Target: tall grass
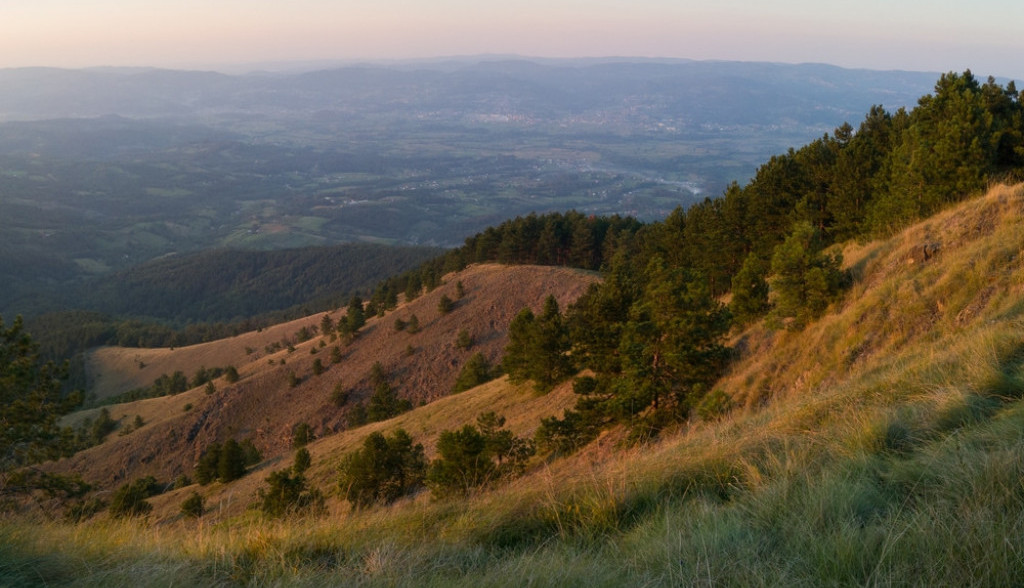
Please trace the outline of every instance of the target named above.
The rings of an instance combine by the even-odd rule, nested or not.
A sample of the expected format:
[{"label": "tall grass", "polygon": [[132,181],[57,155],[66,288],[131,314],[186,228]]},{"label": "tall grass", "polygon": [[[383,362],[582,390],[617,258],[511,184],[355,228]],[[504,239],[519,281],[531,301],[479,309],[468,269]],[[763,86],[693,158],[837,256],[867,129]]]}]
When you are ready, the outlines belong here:
[{"label": "tall grass", "polygon": [[[265,520],[255,513],[216,522],[94,521],[78,525],[39,521],[0,521],[0,585],[54,585],[535,586],[765,586],[904,585],[1007,586],[1024,584],[1024,307],[1006,292],[1020,291],[1020,278],[1005,273],[995,282],[973,276],[958,282],[951,274],[966,255],[1003,255],[1010,230],[997,224],[991,232],[1000,244],[964,243],[944,250],[949,266],[907,270],[899,257],[905,242],[892,241],[864,264],[860,297],[799,335],[755,335],[759,349],[722,384],[733,394],[747,393],[751,386],[776,392],[758,401],[756,410],[738,411],[715,423],[694,423],[657,444],[620,449],[611,433],[572,458],[550,462],[510,485],[460,500],[432,502],[425,495],[391,506],[320,519]],[[944,216],[933,223],[966,222]],[[919,280],[908,288],[896,280]]]}]

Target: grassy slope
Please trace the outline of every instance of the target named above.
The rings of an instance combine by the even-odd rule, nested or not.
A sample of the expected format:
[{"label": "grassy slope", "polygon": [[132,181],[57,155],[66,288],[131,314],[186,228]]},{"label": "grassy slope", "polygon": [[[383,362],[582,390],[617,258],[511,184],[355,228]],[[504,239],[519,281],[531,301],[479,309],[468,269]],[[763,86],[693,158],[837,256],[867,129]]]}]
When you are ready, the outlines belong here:
[{"label": "grassy slope", "polygon": [[[863,584],[900,585],[1016,585],[1024,579],[1024,335],[1024,258],[1024,186],[997,189],[885,240],[846,248],[846,258],[857,278],[852,291],[832,312],[800,333],[769,332],[757,325],[736,337],[744,355],[720,384],[741,407],[717,423],[695,423],[653,446],[619,451],[611,433],[575,457],[543,464],[509,486],[459,502],[432,502],[424,496],[395,506],[312,521],[267,523],[250,513],[229,521],[152,525],[98,521],[86,525],[0,526],[0,560],[9,577],[92,584],[195,582],[404,585],[806,585]],[[335,453],[344,450],[340,439],[313,448],[319,478],[326,484]],[[435,403],[407,417],[428,422]],[[503,394],[500,382],[469,394]],[[939,252],[926,261],[919,255],[927,243]]]},{"label": "grassy slope", "polygon": [[[90,357],[89,366],[102,395],[151,383],[160,374],[180,370],[189,375],[201,366],[237,365],[241,379],[232,385],[219,378],[211,395],[201,387],[173,396],[110,406],[111,416],[127,426],[138,414],[148,424],[126,436],[111,434],[104,444],[81,452],[52,466],[63,471],[74,471],[104,490],[113,490],[125,482],[148,474],[167,482],[182,474],[191,475],[196,460],[208,444],[229,438],[251,438],[270,464],[282,457],[290,458],[291,431],[298,422],[310,423],[317,437],[329,437],[345,429],[349,409],[372,394],[369,378],[374,362],[380,362],[397,392],[416,405],[447,397],[465,361],[477,351],[496,364],[505,345],[505,331],[513,316],[527,304],[538,308],[546,296],[553,293],[563,306],[578,297],[597,278],[592,273],[551,267],[476,265],[448,278],[445,284],[397,308],[382,318],[370,318],[351,347],[319,336],[293,347],[267,351],[266,345],[294,335],[301,327],[319,325],[322,314],[221,341],[183,348],[155,350],[100,349]],[[456,282],[463,282],[465,295],[446,316],[437,310],[441,295],[456,299]],[[421,332],[395,331],[395,318],[409,319],[414,313],[420,321]],[[349,404],[339,407],[331,399],[336,386],[351,393]],[[475,341],[469,350],[456,347],[457,335],[465,329]],[[98,408],[67,416],[66,423],[74,423],[96,415]],[[329,350],[337,344],[343,352],[342,362],[332,365]],[[313,373],[313,364],[318,358],[326,369],[319,377]],[[464,415],[452,427],[475,420],[476,412]],[[291,372],[302,381],[295,387],[288,385]],[[336,321],[342,314],[332,313]]]}]

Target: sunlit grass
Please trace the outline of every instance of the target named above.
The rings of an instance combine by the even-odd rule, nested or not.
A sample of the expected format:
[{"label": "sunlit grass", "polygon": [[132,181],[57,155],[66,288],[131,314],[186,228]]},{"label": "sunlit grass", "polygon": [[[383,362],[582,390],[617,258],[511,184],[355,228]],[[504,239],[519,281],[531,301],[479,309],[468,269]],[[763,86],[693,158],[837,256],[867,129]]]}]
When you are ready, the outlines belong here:
[{"label": "sunlit grass", "polygon": [[[1024,335],[1019,272],[1002,272],[993,280],[957,275],[968,256],[982,265],[1023,244],[1014,228],[1024,221],[1001,193],[930,221],[952,235],[975,214],[999,215],[987,238],[950,245],[931,267],[906,267],[905,250],[922,226],[896,237],[866,264],[856,298],[799,334],[750,334],[758,353],[750,353],[721,384],[729,394],[757,396],[750,409],[737,410],[716,423],[693,423],[655,444],[623,449],[621,431],[608,433],[574,457],[537,464],[523,479],[458,501],[434,501],[423,495],[393,505],[316,519],[266,520],[253,511],[229,520],[156,522],[95,520],[78,525],[41,521],[0,522],[0,574],[10,585],[142,585],[623,586],[1020,585],[1024,573]],[[553,406],[494,382],[474,392],[450,398],[375,427],[402,426],[423,434],[458,420],[459,413],[516,397],[538,415]],[[316,456],[329,460],[357,441],[342,436],[321,441]],[[509,414],[517,430],[526,431],[525,416]]]}]

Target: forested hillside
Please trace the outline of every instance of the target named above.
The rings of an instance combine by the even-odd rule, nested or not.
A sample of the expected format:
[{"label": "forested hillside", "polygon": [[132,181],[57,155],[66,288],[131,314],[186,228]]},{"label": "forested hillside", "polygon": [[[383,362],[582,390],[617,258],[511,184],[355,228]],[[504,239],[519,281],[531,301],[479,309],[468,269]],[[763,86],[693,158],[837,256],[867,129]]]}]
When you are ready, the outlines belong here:
[{"label": "forested hillside", "polygon": [[[517,263],[563,264],[602,269],[605,280],[570,308],[565,318],[523,316],[519,326],[521,346],[516,346],[511,361],[525,378],[539,379],[527,365],[553,362],[556,355],[573,364],[559,371],[562,379],[584,367],[595,375],[576,380],[580,402],[563,420],[548,422],[542,432],[554,446],[579,445],[612,423],[629,423],[643,437],[689,417],[694,409],[713,410],[720,398],[708,394],[729,361],[723,340],[730,328],[764,317],[776,328],[800,329],[838,299],[850,280],[835,244],[887,235],[958,201],[980,194],[990,183],[1024,178],[1024,97],[1011,81],[1005,88],[991,79],[982,84],[968,72],[945,74],[913,110],[891,113],[874,106],[857,129],[847,124],[805,146],[770,159],[746,186],[732,185],[724,195],[672,213],[665,221],[643,225],[620,218],[587,218],[577,214],[520,217],[468,239],[465,246],[385,286],[395,289],[441,270],[483,260]],[[719,300],[729,294],[728,308]]]},{"label": "forested hillside", "polygon": [[179,346],[217,339],[289,319],[343,306],[353,294],[371,290],[378,281],[438,256],[439,248],[352,244],[271,251],[219,250],[163,258],[119,272],[63,288],[57,305],[70,310],[48,313],[28,319],[29,328],[36,334],[46,356],[63,359],[92,346],[113,345],[136,347]]}]

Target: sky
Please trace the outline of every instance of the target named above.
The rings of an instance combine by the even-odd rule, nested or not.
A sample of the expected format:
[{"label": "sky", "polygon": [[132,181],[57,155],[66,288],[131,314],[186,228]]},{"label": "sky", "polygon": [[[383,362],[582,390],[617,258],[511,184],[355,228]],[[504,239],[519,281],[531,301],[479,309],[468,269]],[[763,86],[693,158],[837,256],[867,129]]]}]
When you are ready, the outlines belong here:
[{"label": "sky", "polygon": [[328,60],[410,59],[483,54],[512,54],[536,57],[657,57],[798,63],[815,62],[858,68],[939,72],[971,70],[976,74],[1024,80],[1024,2],[1017,0],[647,0],[347,0],[0,0],[0,68],[32,66],[72,67],[123,66],[224,69],[236,64]]}]

